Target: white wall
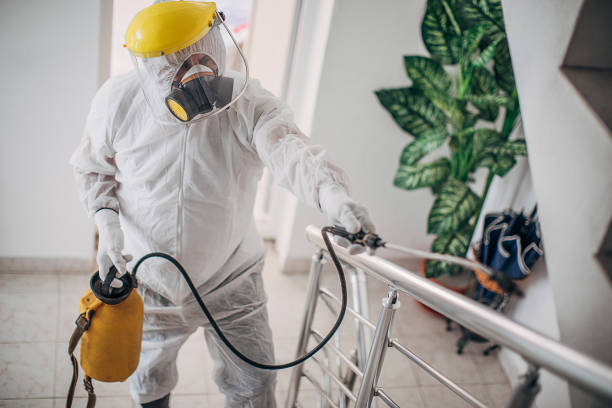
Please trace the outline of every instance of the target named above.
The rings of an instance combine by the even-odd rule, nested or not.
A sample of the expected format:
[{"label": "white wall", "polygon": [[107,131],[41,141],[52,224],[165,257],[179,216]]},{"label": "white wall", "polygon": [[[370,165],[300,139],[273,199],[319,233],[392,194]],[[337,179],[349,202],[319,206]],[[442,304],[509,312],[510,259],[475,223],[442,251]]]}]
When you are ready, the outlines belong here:
[{"label": "white wall", "polygon": [[109,34],[110,23],[101,27],[101,15],[110,18],[109,10],[103,1],[3,1],[0,5],[0,47],[2,51],[2,88],[0,116],[3,136],[0,151],[0,257],[90,257],[93,249],[93,231],[80,204],[68,159],[80,140],[89,104],[102,78],[107,74],[107,68],[100,63],[101,38]]},{"label": "white wall", "polygon": [[111,57],[111,75],[120,75],[128,72],[133,69],[133,64],[128,49],[122,46],[125,44],[125,33],[130,22],[135,15],[141,10],[153,4],[153,0],[113,0],[113,8],[112,31],[111,44],[112,48]]},{"label": "white wall", "polygon": [[[285,77],[290,54],[296,4],[296,0],[254,0],[252,6],[249,22],[248,39],[246,47],[246,53],[250,69],[250,75],[260,81],[263,87],[278,97],[284,97]],[[260,234],[266,239],[272,239],[276,238],[280,221],[277,215],[284,204],[282,189],[275,185],[268,170],[264,169],[263,175],[259,183],[254,210],[255,220]]]},{"label": "white wall", "polygon": [[[582,2],[571,0],[517,0],[503,2],[511,55],[515,72],[535,191],[538,202],[550,281],[555,301],[561,341],[607,363],[612,365],[612,326],[609,321],[612,308],[612,286],[594,257],[612,214],[612,138],[578,93],[559,70]],[[572,406],[605,406],[593,402],[576,389],[571,388]]]},{"label": "white wall", "polygon": [[254,0],[249,26],[249,38],[247,44],[247,56],[252,76],[260,80],[262,86],[277,96],[281,96],[286,64],[286,60],[289,49],[295,4],[295,0]]},{"label": "white wall", "polygon": [[[380,88],[406,86],[409,82],[404,70],[402,56],[406,54],[426,54],[420,35],[420,23],[426,2],[400,2],[387,0],[374,3],[363,0],[349,0],[325,1],[321,0],[312,5],[312,11],[305,10],[305,22],[296,49],[295,67],[291,82],[289,102],[296,112],[296,121],[315,143],[323,144],[333,160],[347,171],[352,181],[353,197],[368,207],[379,231],[389,240],[418,248],[427,248],[432,238],[425,235],[427,214],[433,199],[428,190],[409,192],[393,187],[392,183],[401,151],[411,138],[396,125],[390,116],[379,104],[373,91]],[[294,218],[292,208],[296,203],[288,199],[286,216],[277,243],[280,261],[286,270],[302,267],[312,252],[312,246],[304,239],[304,227],[311,223],[322,225],[328,221],[315,210],[297,204]],[[320,64],[316,64],[318,56],[309,55],[304,49],[314,48],[310,53],[322,52]],[[325,17],[326,9],[334,14]]]}]

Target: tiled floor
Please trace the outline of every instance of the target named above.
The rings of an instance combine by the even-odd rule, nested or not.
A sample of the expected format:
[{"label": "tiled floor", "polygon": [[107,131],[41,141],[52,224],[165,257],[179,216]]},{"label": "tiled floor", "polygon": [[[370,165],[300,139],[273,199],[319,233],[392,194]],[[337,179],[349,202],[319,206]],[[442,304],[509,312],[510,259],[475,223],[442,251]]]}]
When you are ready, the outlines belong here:
[{"label": "tiled floor", "polygon": [[[37,408],[63,407],[71,370],[66,350],[68,340],[73,328],[78,300],[88,287],[87,275],[63,274],[26,274],[4,273],[0,272],[0,407]],[[443,321],[426,313],[411,299],[404,296],[394,322],[393,334],[406,346],[439,369],[491,407],[503,406],[510,392],[508,381],[495,356],[483,357],[481,352],[485,346],[472,343],[466,348],[464,356],[455,354],[454,343],[459,334],[457,330],[447,333]],[[274,253],[269,251],[264,275],[269,301],[269,312],[275,336],[277,359],[285,362],[294,356],[304,302],[307,275],[286,276],[280,273],[276,264]],[[402,407],[454,407],[467,406],[464,402],[394,350],[388,350],[380,381],[389,395]],[[178,363],[180,376],[179,383],[173,394],[172,407],[177,408],[204,407],[223,407],[223,400],[211,378],[211,365],[201,331],[197,331],[179,352]],[[99,408],[132,407],[127,383],[106,384],[95,382]],[[386,287],[376,282],[369,282],[371,320],[375,321]],[[312,386],[304,381],[299,399],[304,407],[317,407],[317,397]],[[320,331],[326,331],[335,318],[319,303],[315,325]],[[278,374],[277,399],[279,406],[284,406],[290,372],[286,370]],[[346,318],[340,334],[346,350],[355,342],[353,320]],[[332,289],[337,290],[337,282],[332,270],[327,268],[324,279]],[[79,383],[75,407],[85,406],[85,393]],[[312,373],[321,373],[313,363],[306,363]]]}]

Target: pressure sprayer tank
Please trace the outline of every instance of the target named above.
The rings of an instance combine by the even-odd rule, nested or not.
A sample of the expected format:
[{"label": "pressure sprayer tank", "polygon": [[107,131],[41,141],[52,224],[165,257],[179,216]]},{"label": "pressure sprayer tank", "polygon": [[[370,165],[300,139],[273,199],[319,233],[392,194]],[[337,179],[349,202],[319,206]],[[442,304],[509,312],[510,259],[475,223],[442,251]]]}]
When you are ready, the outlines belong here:
[{"label": "pressure sprayer tank", "polygon": [[85,316],[89,321],[89,328],[82,334],[80,356],[81,365],[86,375],[99,381],[108,382],[124,381],[137,369],[141,348],[143,317],[143,301],[135,289],[136,283],[135,277],[127,273],[122,276],[123,287],[118,289],[110,288],[101,281],[97,272],[92,276],[90,284],[91,289],[80,299],[79,314]]}]

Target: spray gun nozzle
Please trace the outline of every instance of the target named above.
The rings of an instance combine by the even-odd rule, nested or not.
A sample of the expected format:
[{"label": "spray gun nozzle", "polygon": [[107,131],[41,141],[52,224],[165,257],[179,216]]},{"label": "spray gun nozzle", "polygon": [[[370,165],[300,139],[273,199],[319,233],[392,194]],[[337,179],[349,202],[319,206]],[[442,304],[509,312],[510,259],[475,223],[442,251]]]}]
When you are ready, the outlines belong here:
[{"label": "spray gun nozzle", "polygon": [[348,232],[345,228],[341,226],[336,225],[329,228],[329,232],[334,235],[342,237],[354,244],[360,245],[374,249],[384,246],[385,242],[375,233],[367,233],[362,230],[356,233],[352,233]]}]

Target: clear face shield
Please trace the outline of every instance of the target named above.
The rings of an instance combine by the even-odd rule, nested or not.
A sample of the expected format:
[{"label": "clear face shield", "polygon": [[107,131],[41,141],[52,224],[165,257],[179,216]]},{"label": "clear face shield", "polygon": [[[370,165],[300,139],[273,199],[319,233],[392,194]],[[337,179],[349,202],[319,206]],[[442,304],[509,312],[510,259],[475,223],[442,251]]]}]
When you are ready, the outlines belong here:
[{"label": "clear face shield", "polygon": [[[163,124],[189,123],[212,117],[232,105],[244,92],[247,86],[249,71],[247,61],[238,43],[225,23],[223,13],[215,12],[216,17],[210,30],[201,38],[194,43],[173,53],[147,58],[131,54],[146,99],[156,119]],[[226,65],[228,56],[236,63],[230,71]]]}]

